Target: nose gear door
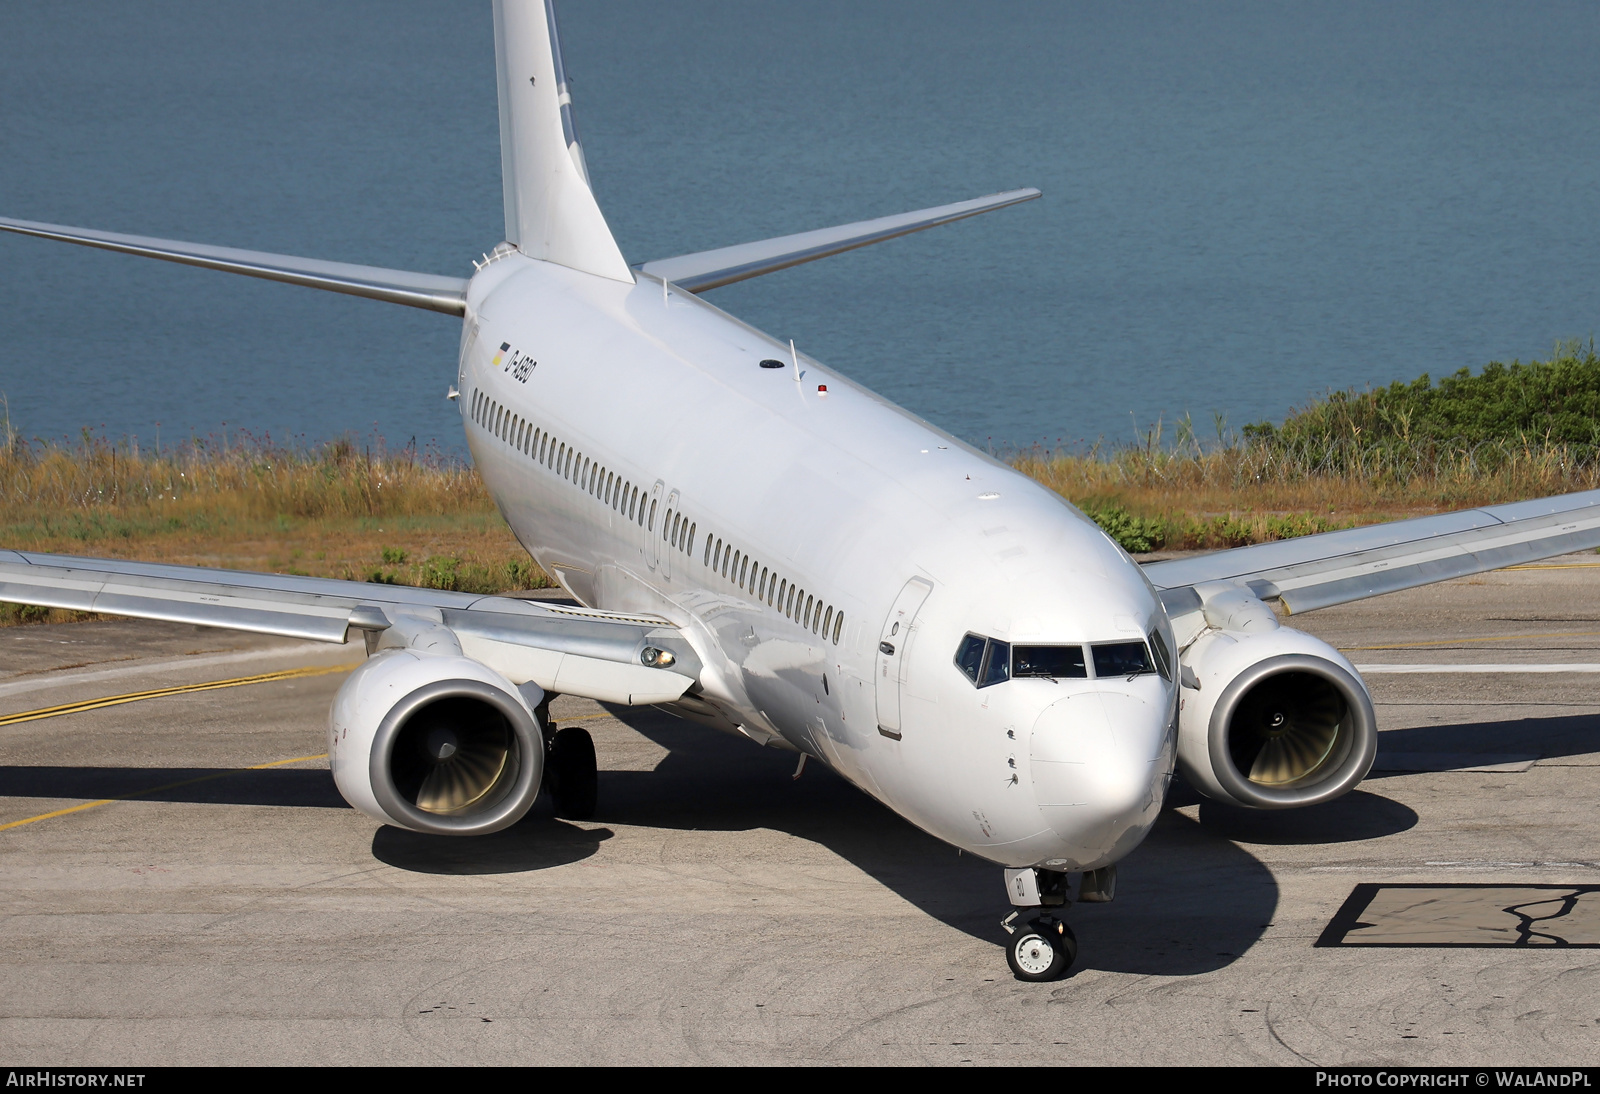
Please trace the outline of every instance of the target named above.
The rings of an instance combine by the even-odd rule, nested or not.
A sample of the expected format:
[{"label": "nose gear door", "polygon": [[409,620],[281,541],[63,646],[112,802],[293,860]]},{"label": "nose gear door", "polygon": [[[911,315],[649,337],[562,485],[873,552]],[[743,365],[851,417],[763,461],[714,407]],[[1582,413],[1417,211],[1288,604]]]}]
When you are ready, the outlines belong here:
[{"label": "nose gear door", "polygon": [[906,657],[909,651],[915,616],[932,589],[932,583],[922,577],[912,577],[898,595],[883,625],[876,657],[876,698],[878,727],[881,734],[896,740],[901,739],[901,690],[906,674]]}]

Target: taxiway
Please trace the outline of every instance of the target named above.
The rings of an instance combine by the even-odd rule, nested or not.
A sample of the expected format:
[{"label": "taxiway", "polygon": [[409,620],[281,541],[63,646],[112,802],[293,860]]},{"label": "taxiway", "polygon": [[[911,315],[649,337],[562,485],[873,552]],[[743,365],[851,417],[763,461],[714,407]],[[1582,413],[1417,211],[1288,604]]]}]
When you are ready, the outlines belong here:
[{"label": "taxiway", "polygon": [[[1328,806],[1281,814],[1241,814],[1176,790],[1151,838],[1123,864],[1115,903],[1073,908],[1082,957],[1069,979],[1039,986],[1011,980],[1001,951],[1001,871],[925,836],[813,763],[794,781],[794,758],[649,711],[558,699],[555,719],[593,732],[602,764],[599,814],[589,822],[555,820],[544,801],[515,829],[474,841],[380,829],[340,801],[319,755],[328,703],[359,651],[132,621],[0,630],[0,1056],[15,1064],[402,1063],[712,1063],[1593,1064],[1600,1024],[1599,914],[1600,781],[1600,556],[1582,555],[1398,594],[1293,621],[1342,648],[1369,673],[1382,732],[1379,768],[1357,791]],[[1571,891],[1566,905],[1520,945],[1506,901]],[[1360,885],[1371,900],[1335,922]],[[1428,900],[1409,900],[1405,884],[1429,886]],[[164,690],[112,706],[93,701]],[[197,691],[190,685],[272,678]]]}]

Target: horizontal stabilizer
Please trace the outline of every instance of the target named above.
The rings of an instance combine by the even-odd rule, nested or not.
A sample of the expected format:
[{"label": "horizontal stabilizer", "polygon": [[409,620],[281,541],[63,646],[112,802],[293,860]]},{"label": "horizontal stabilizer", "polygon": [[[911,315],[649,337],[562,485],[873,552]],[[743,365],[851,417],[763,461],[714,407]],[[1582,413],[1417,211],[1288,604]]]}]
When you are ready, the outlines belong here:
[{"label": "horizontal stabilizer", "polygon": [[640,267],[644,273],[659,277],[688,292],[697,293],[997,209],[1039,197],[1042,192],[1033,188],[1024,188],[937,207],[648,262]]},{"label": "horizontal stabilizer", "polygon": [[131,235],[4,218],[0,218],[0,230],[94,247],[422,308],[457,316],[465,315],[466,279]]}]

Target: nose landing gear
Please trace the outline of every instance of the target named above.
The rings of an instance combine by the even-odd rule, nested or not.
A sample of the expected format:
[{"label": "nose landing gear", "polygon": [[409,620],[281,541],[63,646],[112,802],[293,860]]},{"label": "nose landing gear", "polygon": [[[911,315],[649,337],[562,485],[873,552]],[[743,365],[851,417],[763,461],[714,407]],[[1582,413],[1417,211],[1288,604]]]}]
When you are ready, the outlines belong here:
[{"label": "nose landing gear", "polygon": [[[1078,950],[1076,937],[1063,918],[1066,908],[1071,902],[1068,896],[1069,880],[1067,873],[1038,868],[1006,869],[1006,887],[1015,909],[1000,923],[1010,937],[1007,946],[1007,963],[1018,980],[1042,982],[1060,978],[1075,961]],[[1102,895],[1098,886],[1091,886],[1088,880],[1092,875],[1086,875],[1085,890],[1080,897],[1085,900],[1107,900],[1110,895]]]},{"label": "nose landing gear", "polygon": [[1060,977],[1075,960],[1078,949],[1076,937],[1064,921],[1049,913],[1037,916],[1020,926],[1012,922],[1020,917],[1020,912],[1013,912],[1002,925],[1012,934],[1007,946],[1007,963],[1018,980],[1034,982],[1050,981]]}]

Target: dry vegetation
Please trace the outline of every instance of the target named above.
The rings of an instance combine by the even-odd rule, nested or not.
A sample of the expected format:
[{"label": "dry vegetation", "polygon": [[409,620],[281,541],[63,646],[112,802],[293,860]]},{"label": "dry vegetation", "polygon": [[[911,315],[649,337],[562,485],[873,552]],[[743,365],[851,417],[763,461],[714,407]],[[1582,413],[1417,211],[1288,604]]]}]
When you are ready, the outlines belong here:
[{"label": "dry vegetation", "polygon": [[[1081,454],[1031,452],[1015,458],[1014,466],[1076,502],[1131,551],[1228,547],[1373,522],[1600,487],[1600,363],[1592,346],[1566,345],[1548,361],[1464,371],[1435,384],[1427,378],[1374,391],[1333,393],[1290,415],[1282,426],[1256,425],[1202,442],[1186,418],[1169,441],[1157,427],[1140,446]],[[514,539],[474,471],[446,457],[361,449],[345,440],[313,449],[288,449],[237,438],[227,445],[199,442],[155,453],[85,435],[77,446],[24,441],[0,424],[0,547],[401,583],[482,593],[537,588],[551,584]],[[0,604],[0,623],[64,616]]]},{"label": "dry vegetation", "polygon": [[[0,437],[0,547],[398,583],[472,592],[491,592],[546,587],[550,580],[527,556],[497,512],[475,471],[449,459],[419,457],[415,452],[364,451],[345,441],[310,450],[280,449],[243,440],[225,447],[196,443],[155,453],[86,436],[78,446],[25,443],[8,431]],[[61,614],[7,606],[0,609],[3,622],[66,617]]]},{"label": "dry vegetation", "polygon": [[1281,426],[1257,423],[1234,435],[1217,425],[1214,438],[1203,444],[1188,417],[1179,420],[1173,439],[1166,444],[1158,426],[1138,446],[1086,455],[1030,453],[1014,461],[1021,470],[1075,501],[1130,550],[1221,548],[1418,515],[1596,488],[1600,483],[1600,360],[1592,344],[1559,344],[1549,361],[1488,365],[1476,375],[1464,369],[1435,384],[1428,376],[1374,390],[1334,392],[1290,414]]}]

